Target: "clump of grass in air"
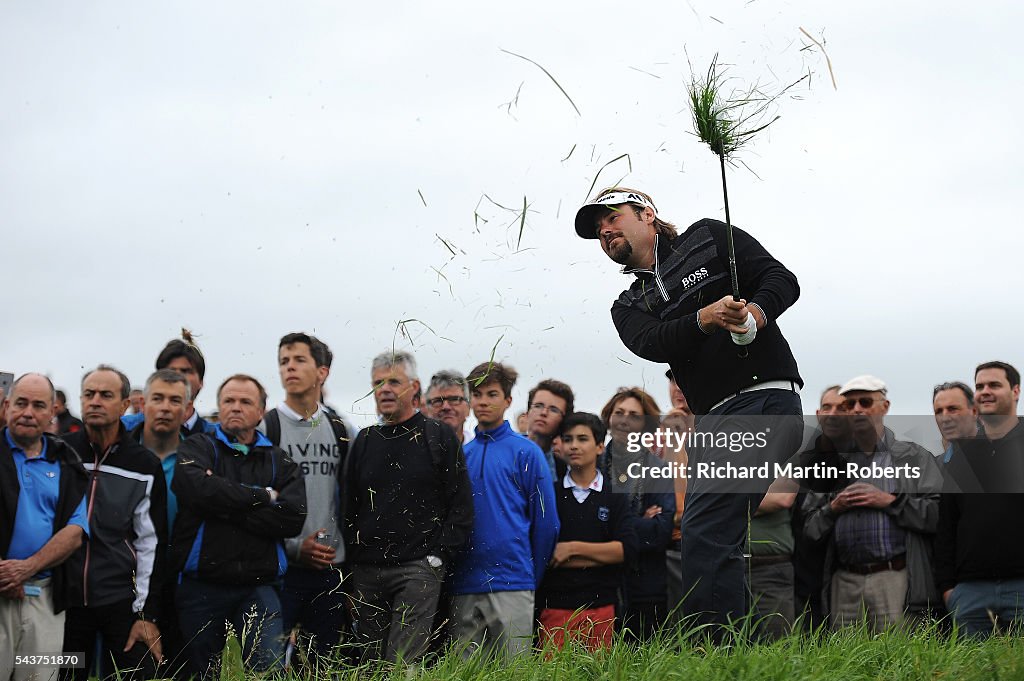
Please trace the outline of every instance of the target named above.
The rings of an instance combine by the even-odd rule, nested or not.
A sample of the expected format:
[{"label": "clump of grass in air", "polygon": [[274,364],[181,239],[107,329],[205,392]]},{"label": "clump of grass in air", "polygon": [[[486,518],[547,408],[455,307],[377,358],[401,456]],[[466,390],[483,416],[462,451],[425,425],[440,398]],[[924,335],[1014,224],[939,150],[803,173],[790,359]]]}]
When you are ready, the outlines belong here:
[{"label": "clump of grass in air", "polygon": [[803,77],[777,94],[767,95],[755,87],[741,94],[724,95],[725,85],[729,80],[719,68],[717,54],[702,79],[694,75],[688,88],[690,105],[696,135],[718,156],[726,161],[731,161],[734,154],[758,133],[768,127],[781,117],[777,115],[765,120],[771,105],[790,88],[807,77]]},{"label": "clump of grass in air", "polygon": [[757,134],[767,128],[781,116],[776,115],[769,118],[770,111],[777,100],[798,83],[806,79],[806,75],[774,94],[766,94],[755,86],[739,94],[734,91],[726,96],[725,88],[729,80],[719,66],[716,54],[703,78],[694,74],[688,87],[689,103],[692,115],[695,134],[719,159],[720,163],[727,231],[727,244],[732,293],[735,300],[740,299],[736,260],[726,178],[726,163],[734,163],[734,155]]}]

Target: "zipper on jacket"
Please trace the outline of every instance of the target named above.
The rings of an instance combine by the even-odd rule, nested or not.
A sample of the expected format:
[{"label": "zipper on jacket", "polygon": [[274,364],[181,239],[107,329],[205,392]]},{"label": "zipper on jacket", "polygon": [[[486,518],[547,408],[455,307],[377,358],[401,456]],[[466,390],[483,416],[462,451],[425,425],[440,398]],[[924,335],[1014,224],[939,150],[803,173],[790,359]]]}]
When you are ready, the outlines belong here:
[{"label": "zipper on jacket", "polygon": [[493,438],[489,435],[484,435],[484,445],[483,450],[481,455],[480,474],[480,478],[481,484],[485,489],[486,485],[484,475],[484,467],[487,449],[489,442]]},{"label": "zipper on jacket", "polygon": [[[94,456],[94,468],[92,472],[90,483],[89,499],[87,507],[87,524],[91,526],[91,521],[94,504],[96,488],[98,479],[98,465]],[[91,550],[91,541],[85,541],[86,546],[85,557],[83,567],[83,606],[88,606],[88,573]]]},{"label": "zipper on jacket", "polygon": [[[94,446],[90,442],[90,448],[94,455],[94,467],[90,484],[89,501],[87,507],[87,524],[91,526],[91,522],[100,467],[107,457],[117,447],[116,443],[109,448],[104,454],[102,458],[99,457]],[[88,606],[88,576],[89,564],[91,553],[91,542],[87,541],[85,558],[83,566],[83,606]]]},{"label": "zipper on jacket", "polygon": [[622,269],[623,274],[652,274],[656,287],[660,295],[665,302],[670,302],[670,297],[666,287],[662,280],[660,274],[658,246],[659,235],[655,233],[654,250],[654,263],[652,269],[637,268],[631,269]]}]

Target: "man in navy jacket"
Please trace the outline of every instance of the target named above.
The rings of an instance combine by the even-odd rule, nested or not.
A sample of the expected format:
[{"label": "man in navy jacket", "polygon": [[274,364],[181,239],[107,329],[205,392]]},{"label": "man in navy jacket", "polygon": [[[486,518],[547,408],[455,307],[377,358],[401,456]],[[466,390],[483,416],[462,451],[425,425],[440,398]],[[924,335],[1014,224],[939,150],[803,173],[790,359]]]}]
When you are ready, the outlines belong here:
[{"label": "man in navy jacket", "polygon": [[305,488],[300,467],[256,429],[266,408],[266,392],[255,378],[240,374],[228,378],[217,391],[220,421],[213,434],[201,433],[188,438],[179,449],[172,489],[179,500],[172,544],[172,560],[181,576],[176,595],[179,619],[186,644],[184,650],[193,674],[205,678],[218,671],[216,664],[226,640],[225,622],[230,620],[243,645],[243,658],[259,672],[282,667],[285,645],[278,585],[288,566],[283,540],[300,534],[306,517]]}]

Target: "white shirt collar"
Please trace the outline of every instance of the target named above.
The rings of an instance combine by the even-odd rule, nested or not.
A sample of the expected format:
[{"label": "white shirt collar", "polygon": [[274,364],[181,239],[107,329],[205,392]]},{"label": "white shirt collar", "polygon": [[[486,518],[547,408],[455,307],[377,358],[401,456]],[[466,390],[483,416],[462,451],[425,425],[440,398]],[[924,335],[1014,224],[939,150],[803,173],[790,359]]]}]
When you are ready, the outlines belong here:
[{"label": "white shirt collar", "polygon": [[322,405],[318,403],[317,408],[313,415],[308,419],[298,413],[292,409],[284,402],[281,402],[278,408],[279,412],[292,419],[301,422],[305,421],[307,422],[319,419],[323,413]]},{"label": "white shirt collar", "polygon": [[599,468],[594,479],[587,488],[579,487],[571,477],[568,470],[563,478],[563,487],[567,489],[571,488],[574,496],[579,503],[583,503],[592,491],[602,492],[603,484],[603,476]]},{"label": "white shirt collar", "polygon": [[192,431],[194,428],[200,417],[197,409],[193,409],[193,414],[190,418],[185,421],[183,425],[187,430]]}]

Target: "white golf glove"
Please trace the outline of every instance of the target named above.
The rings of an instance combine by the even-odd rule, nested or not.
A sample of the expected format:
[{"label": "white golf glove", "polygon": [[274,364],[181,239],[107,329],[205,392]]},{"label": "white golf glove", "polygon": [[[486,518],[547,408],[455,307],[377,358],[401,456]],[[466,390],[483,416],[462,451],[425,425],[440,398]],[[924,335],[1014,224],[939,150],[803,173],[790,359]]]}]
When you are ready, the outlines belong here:
[{"label": "white golf glove", "polygon": [[754,341],[757,332],[756,321],[752,313],[748,312],[748,316],[745,324],[746,332],[741,334],[730,332],[734,344],[744,346],[749,344]]}]

